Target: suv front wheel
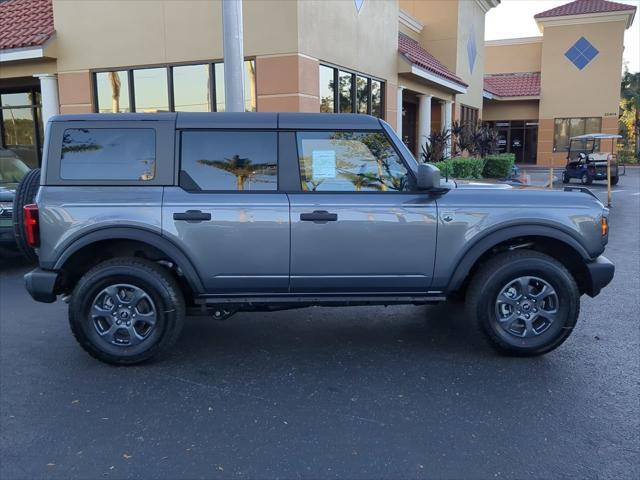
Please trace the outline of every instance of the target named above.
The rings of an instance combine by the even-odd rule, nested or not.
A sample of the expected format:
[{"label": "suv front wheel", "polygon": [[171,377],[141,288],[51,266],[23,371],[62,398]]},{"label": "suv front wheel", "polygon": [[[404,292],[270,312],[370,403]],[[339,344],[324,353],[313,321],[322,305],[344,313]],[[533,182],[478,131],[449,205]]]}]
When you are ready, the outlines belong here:
[{"label": "suv front wheel", "polygon": [[129,365],[139,363],[166,352],[174,345],[182,329],[185,316],[185,308],[183,296],[178,284],[168,271],[156,263],[141,258],[116,258],[99,264],[86,273],[78,282],[73,292],[69,306],[69,319],[72,332],[82,347],[92,356],[107,363],[119,365]]},{"label": "suv front wheel", "polygon": [[539,252],[528,250],[516,250],[498,255],[482,266],[471,282],[468,292],[468,304],[469,312],[493,347],[506,354],[521,356],[541,355],[555,349],[567,339],[576,323],[579,315],[580,294],[572,274],[558,260]]}]

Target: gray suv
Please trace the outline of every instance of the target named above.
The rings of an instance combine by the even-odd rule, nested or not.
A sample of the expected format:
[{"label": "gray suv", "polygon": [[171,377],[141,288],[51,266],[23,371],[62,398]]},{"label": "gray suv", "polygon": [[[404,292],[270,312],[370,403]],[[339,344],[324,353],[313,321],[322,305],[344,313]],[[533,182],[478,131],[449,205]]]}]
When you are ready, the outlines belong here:
[{"label": "gray suv", "polygon": [[588,190],[552,191],[469,185],[441,181],[437,167],[418,163],[386,123],[371,116],[291,113],[161,113],[57,116],[48,123],[40,187],[34,204],[24,206],[25,237],[39,255],[39,268],[26,275],[26,287],[35,300],[52,303],[59,296],[69,303],[70,328],[82,347],[97,359],[116,364],[135,364],[169,350],[179,336],[186,314],[206,314],[222,320],[239,311],[268,311],[309,306],[428,304],[464,293],[470,316],[495,348],[510,355],[539,355],[555,349],[568,337],[577,321],[581,294],[596,295],[613,279],[614,265],[602,256],[608,237],[607,210]]}]

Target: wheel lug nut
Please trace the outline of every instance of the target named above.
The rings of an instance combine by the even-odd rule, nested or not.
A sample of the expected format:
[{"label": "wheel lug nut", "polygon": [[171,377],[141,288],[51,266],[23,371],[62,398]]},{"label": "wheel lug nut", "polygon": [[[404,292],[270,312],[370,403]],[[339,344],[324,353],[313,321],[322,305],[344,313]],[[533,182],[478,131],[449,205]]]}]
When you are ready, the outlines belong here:
[{"label": "wheel lug nut", "polygon": [[526,314],[525,317],[526,318],[528,319],[530,316],[529,314]]}]

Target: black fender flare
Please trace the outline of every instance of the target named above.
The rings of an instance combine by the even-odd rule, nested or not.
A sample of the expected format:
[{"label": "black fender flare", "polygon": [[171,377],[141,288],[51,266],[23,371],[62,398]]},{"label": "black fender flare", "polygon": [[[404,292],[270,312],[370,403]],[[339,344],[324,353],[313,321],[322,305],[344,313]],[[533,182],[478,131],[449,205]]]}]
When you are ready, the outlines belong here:
[{"label": "black fender flare", "polygon": [[534,236],[539,237],[544,237],[561,242],[572,248],[587,262],[592,262],[592,257],[584,247],[575,237],[559,228],[541,225],[517,225],[515,226],[504,226],[485,235],[481,238],[476,240],[474,244],[466,251],[458,262],[456,266],[446,289],[448,293],[459,289],[475,264],[482,255],[489,250],[499,244],[514,238]]},{"label": "black fender flare", "polygon": [[55,262],[51,265],[41,265],[44,269],[61,270],[72,255],[84,248],[94,243],[107,240],[132,240],[147,244],[162,252],[178,266],[194,293],[198,294],[205,293],[202,282],[193,263],[183,251],[167,238],[156,232],[142,228],[128,227],[104,227],[87,233],[63,247]]}]

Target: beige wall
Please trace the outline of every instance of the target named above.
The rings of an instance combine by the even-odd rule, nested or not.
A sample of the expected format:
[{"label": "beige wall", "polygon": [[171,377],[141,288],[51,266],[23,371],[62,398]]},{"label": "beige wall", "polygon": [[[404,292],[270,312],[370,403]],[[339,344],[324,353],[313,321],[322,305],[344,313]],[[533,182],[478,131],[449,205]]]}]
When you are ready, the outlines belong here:
[{"label": "beige wall", "polygon": [[537,41],[528,43],[517,43],[505,45],[485,45],[485,74],[491,74],[522,72],[537,72],[541,71],[542,54],[542,41]]},{"label": "beige wall", "polygon": [[[610,114],[617,116],[620,91],[620,81],[625,23],[621,21],[574,25],[545,27],[542,54],[541,98],[540,118],[573,117],[606,116]],[[599,54],[583,69],[579,70],[563,54],[583,35],[593,46],[599,50]]]},{"label": "beige wall", "polygon": [[0,64],[0,79],[4,79],[22,77],[31,77],[34,75],[43,73],[48,74],[56,73],[57,69],[55,60],[47,59],[25,62],[9,62]]},{"label": "beige wall", "polygon": [[[221,4],[219,0],[187,0],[177,1],[145,0],[129,0],[125,2],[117,0],[54,0],[54,14],[58,55],[58,67],[61,72],[101,68],[221,59],[223,55],[221,19]],[[297,13],[296,2],[272,0],[245,0],[243,10],[245,35],[244,46],[246,56],[292,53],[297,51]]]},{"label": "beige wall", "polygon": [[484,102],[483,115],[482,119],[486,121],[513,120],[525,120],[538,119],[539,101],[533,100],[493,101],[489,100]]},{"label": "beige wall", "polygon": [[[459,11],[458,0],[399,0],[399,6],[408,13],[424,24],[421,36],[421,43],[427,50],[452,71],[456,71],[458,48],[458,17]],[[476,3],[471,0],[461,3]]]},{"label": "beige wall", "polygon": [[[484,50],[485,14],[477,2],[473,1],[458,1],[457,53],[455,73],[468,84],[467,93],[457,95],[454,116],[460,119],[460,108],[462,104],[479,109],[480,118],[482,118],[484,74]],[[475,39],[477,53],[475,63],[472,71],[468,58],[467,44],[472,35]]]}]

